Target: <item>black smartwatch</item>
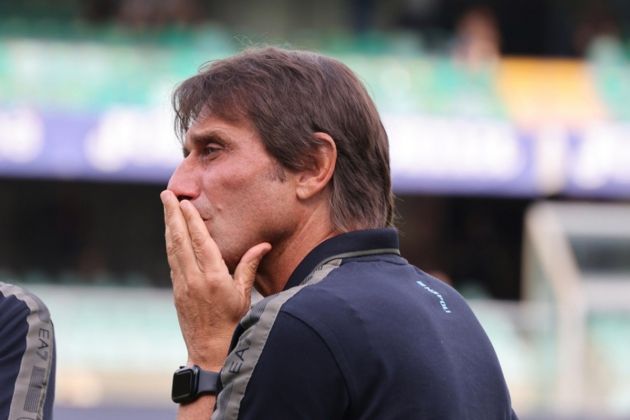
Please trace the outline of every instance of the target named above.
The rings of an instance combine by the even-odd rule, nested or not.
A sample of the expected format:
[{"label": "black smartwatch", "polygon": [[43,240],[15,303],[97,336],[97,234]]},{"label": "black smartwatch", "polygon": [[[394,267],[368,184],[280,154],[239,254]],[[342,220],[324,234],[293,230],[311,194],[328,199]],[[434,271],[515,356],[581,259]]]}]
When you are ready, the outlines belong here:
[{"label": "black smartwatch", "polygon": [[173,378],[171,397],[174,403],[184,404],[189,403],[197,399],[201,395],[206,394],[217,395],[219,386],[219,373],[203,370],[196,365],[190,367],[182,366],[174,373]]}]

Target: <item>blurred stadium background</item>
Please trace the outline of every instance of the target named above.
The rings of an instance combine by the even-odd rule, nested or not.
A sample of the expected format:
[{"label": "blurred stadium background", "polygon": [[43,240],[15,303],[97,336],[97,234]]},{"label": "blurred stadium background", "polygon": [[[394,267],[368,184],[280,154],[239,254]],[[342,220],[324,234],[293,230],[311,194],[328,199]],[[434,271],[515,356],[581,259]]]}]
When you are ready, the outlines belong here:
[{"label": "blurred stadium background", "polygon": [[58,352],[56,419],[172,419],[175,411],[169,399],[171,373],[186,357],[170,295],[168,271],[164,256],[162,211],[158,195],[181,156],[173,131],[169,95],[176,83],[195,73],[201,64],[260,43],[318,50],[343,60],[361,76],[377,103],[389,133],[403,254],[413,263],[451,283],[468,298],[494,343],[505,372],[516,409],[522,419],[581,419],[630,418],[630,18],[630,2],[619,0],[565,0],[492,1],[438,0],[325,0],[318,2],[279,0],[251,4],[242,0],[29,0],[0,3],[0,279],[24,285],[37,293],[49,304],[56,325]]}]

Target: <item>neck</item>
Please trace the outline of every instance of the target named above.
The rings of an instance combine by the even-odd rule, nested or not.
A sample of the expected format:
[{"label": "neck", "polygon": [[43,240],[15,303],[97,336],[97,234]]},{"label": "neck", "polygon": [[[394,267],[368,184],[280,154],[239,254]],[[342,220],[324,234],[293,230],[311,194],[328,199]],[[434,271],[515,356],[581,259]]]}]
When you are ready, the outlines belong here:
[{"label": "neck", "polygon": [[315,213],[304,222],[297,227],[291,235],[278,243],[272,244],[273,248],[265,257],[260,265],[256,279],[256,289],[264,296],[277,293],[283,290],[290,276],[307,254],[323,241],[339,234],[333,227],[327,214],[325,218],[320,217]]}]

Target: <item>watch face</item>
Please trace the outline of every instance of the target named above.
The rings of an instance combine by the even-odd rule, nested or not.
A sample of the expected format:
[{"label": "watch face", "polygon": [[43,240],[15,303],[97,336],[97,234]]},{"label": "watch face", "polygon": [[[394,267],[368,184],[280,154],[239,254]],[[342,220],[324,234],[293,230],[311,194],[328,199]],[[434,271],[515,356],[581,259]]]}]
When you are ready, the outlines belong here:
[{"label": "watch face", "polygon": [[191,396],[194,392],[194,381],[195,377],[192,369],[183,369],[175,373],[173,377],[172,392],[172,399],[175,401],[179,400],[186,399]]}]

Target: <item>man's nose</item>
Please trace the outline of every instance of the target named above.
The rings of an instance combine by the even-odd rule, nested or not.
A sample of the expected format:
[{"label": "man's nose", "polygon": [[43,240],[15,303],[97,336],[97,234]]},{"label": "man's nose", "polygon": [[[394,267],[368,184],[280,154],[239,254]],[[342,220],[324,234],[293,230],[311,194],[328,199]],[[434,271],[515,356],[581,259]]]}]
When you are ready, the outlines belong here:
[{"label": "man's nose", "polygon": [[167,186],[167,189],[173,192],[180,201],[185,199],[192,200],[198,197],[200,189],[199,188],[199,181],[194,164],[192,162],[188,157],[182,161],[172,174]]}]

